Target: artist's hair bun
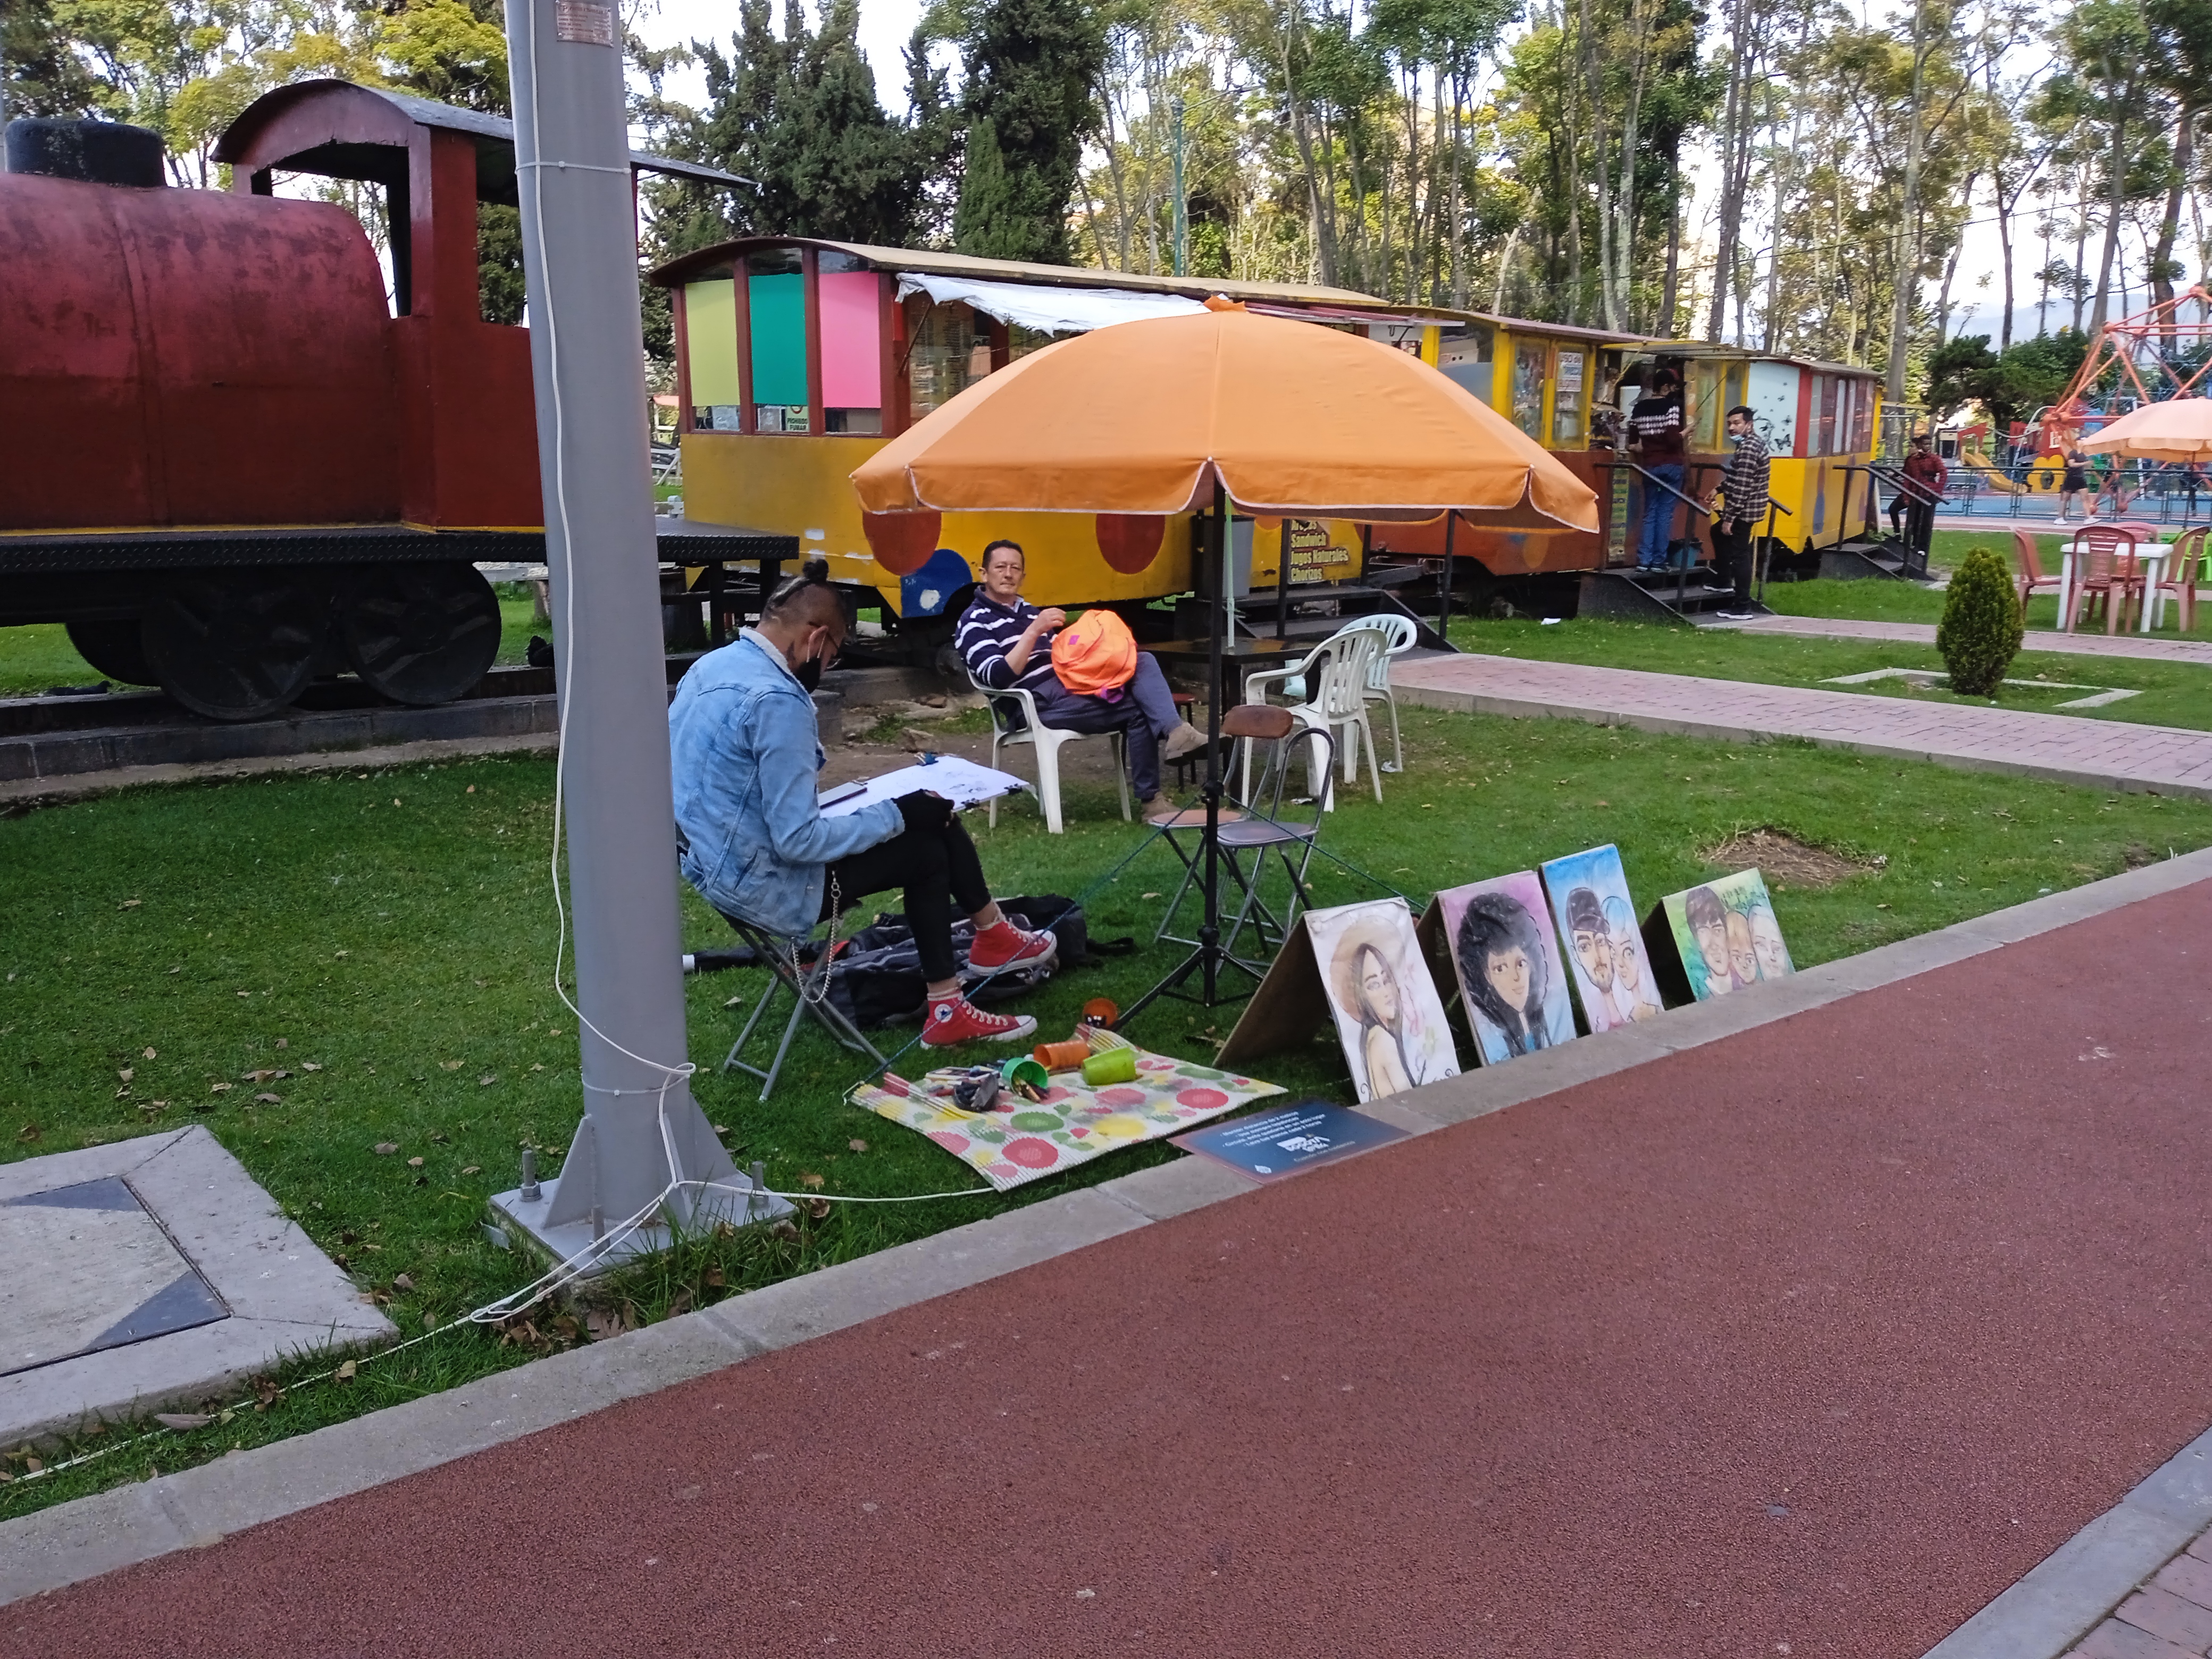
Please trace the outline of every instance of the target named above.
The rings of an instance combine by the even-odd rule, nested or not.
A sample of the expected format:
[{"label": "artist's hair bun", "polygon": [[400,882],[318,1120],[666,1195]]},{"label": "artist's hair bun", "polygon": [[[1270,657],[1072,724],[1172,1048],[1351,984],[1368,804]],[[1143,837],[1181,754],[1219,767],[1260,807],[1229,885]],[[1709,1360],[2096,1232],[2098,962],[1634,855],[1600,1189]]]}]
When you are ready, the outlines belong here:
[{"label": "artist's hair bun", "polygon": [[801,567],[801,574],[805,580],[811,582],[826,582],[829,578],[829,564],[825,556],[816,555],[808,558]]}]

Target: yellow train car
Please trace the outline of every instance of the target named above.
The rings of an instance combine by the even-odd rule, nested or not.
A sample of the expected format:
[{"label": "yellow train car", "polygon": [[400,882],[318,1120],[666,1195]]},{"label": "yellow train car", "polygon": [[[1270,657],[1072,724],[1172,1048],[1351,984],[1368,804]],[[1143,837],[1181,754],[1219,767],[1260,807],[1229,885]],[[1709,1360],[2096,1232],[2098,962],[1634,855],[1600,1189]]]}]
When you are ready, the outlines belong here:
[{"label": "yellow train car", "polygon": [[[1399,307],[1350,291],[1285,284],[1135,276],[794,237],[753,237],[720,244],[675,260],[650,274],[672,296],[678,377],[678,421],[687,518],[783,532],[800,538],[803,556],[826,556],[834,580],[863,591],[862,605],[879,607],[887,631],[926,647],[945,638],[972,588],[986,544],[1000,536],[1020,541],[1029,557],[1028,597],[1040,605],[1112,604],[1135,608],[1193,591],[1193,515],[863,514],[848,475],[886,441],[983,377],[1060,335],[1110,323],[1182,312],[1218,293],[1261,312],[1360,331],[1435,362],[1445,313]],[[1261,520],[1238,533],[1241,581],[1256,596],[1274,591],[1287,547],[1293,586],[1347,582],[1361,575],[1364,552],[1358,526],[1342,521]]]},{"label": "yellow train car", "polygon": [[[1454,525],[1453,552],[1498,578],[1599,570],[1634,564],[1643,485],[1619,445],[1629,408],[1662,363],[1683,377],[1688,461],[1685,493],[1703,500],[1717,484],[1730,449],[1723,428],[1727,409],[1747,404],[1771,449],[1772,569],[1812,572],[1822,554],[1873,532],[1877,521],[1869,464],[1877,459],[1881,381],[1874,370],[1709,343],[1626,338],[1591,330],[1478,313],[1463,313],[1440,326],[1437,366],[1540,443],[1597,492],[1601,523],[1598,533],[1488,532],[1470,514]],[[1376,527],[1374,550],[1437,557],[1444,550],[1443,526]],[[1705,520],[1678,506],[1670,537],[1704,539]]]}]

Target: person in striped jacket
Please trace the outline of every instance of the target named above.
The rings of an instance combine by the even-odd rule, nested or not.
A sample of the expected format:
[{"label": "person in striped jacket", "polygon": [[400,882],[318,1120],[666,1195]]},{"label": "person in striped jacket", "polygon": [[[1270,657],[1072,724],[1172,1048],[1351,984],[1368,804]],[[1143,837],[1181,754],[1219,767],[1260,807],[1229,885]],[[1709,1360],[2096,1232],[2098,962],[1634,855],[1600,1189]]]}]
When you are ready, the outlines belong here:
[{"label": "person in striped jacket", "polygon": [[1053,670],[1052,640],[1068,618],[1059,606],[1039,609],[1021,597],[1026,561],[1020,544],[1003,538],[989,544],[983,554],[982,581],[957,627],[955,647],[976,683],[994,690],[1016,686],[1032,694],[1040,720],[1049,728],[1097,733],[1123,732],[1131,779],[1148,820],[1174,814],[1176,804],[1162,793],[1161,761],[1174,761],[1205,745],[1205,735],[1181,718],[1157,659],[1139,651],[1130,682],[1105,695],[1078,694],[1063,686]]}]

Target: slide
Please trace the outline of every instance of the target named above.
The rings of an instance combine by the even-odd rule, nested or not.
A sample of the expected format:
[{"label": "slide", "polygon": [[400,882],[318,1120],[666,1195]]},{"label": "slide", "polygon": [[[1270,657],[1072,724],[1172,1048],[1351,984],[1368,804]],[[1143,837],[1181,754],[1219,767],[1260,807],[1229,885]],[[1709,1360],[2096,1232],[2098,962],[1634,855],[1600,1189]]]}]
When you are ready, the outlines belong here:
[{"label": "slide", "polygon": [[1983,450],[1977,448],[1970,449],[1962,444],[1959,449],[1954,465],[1974,474],[1984,487],[2002,493],[2016,495],[2029,493],[2028,486],[2008,477],[1992,465]]}]

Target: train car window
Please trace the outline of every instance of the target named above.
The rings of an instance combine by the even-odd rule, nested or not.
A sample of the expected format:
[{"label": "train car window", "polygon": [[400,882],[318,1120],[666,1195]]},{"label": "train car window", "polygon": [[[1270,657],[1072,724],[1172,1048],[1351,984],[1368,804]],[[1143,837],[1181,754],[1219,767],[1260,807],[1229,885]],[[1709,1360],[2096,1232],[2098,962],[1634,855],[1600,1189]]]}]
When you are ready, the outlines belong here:
[{"label": "train car window", "polygon": [[858,256],[834,249],[825,249],[819,252],[817,257],[817,269],[823,275],[866,272],[872,269],[864,259]]},{"label": "train car window", "polygon": [[914,345],[908,355],[908,369],[911,416],[916,420],[950,401],[969,384],[980,345],[982,371],[988,372],[988,334],[977,331],[975,313],[965,302],[955,301],[930,307],[921,316],[913,329]]},{"label": "train car window", "polygon": [[1736,362],[1727,365],[1723,378],[1723,392],[1722,398],[1723,436],[1725,437],[1725,416],[1727,409],[1746,404],[1747,394],[1748,363],[1744,362]]},{"label": "train car window", "polygon": [[1868,380],[1856,383],[1851,422],[1850,451],[1856,455],[1863,455],[1871,451],[1875,398],[1873,384]]},{"label": "train car window", "polygon": [[1587,355],[1583,350],[1562,349],[1557,354],[1552,447],[1556,448],[1579,446],[1583,436],[1588,384],[1586,374]]},{"label": "train car window", "polygon": [[1019,359],[1031,352],[1053,343],[1056,336],[1015,325],[1009,325],[1009,362]]},{"label": "train car window", "polygon": [[525,321],[526,302],[522,237],[519,209],[497,203],[480,202],[476,211],[480,319],[485,322],[512,326]]},{"label": "train car window", "polygon": [[873,272],[854,269],[860,262],[847,255],[836,256],[848,267],[836,271],[827,269],[827,253],[819,282],[822,376],[826,429],[831,433],[880,434],[883,429],[881,403],[883,316],[879,281]]},{"label": "train car window", "polygon": [[1814,442],[1808,453],[1823,455],[1835,453],[1838,389],[1841,377],[1827,374],[1817,377],[1815,387],[1815,422]]},{"label": "train car window", "polygon": [[688,380],[695,430],[739,431],[740,389],[735,332],[734,292],[730,273],[726,270],[708,273],[685,285],[684,294]]},{"label": "train car window", "polygon": [[794,272],[748,276],[752,389],[757,432],[805,432],[809,428],[803,277]]},{"label": "train car window", "polygon": [[1478,325],[1445,333],[1439,342],[1438,367],[1442,372],[1487,404],[1495,405],[1494,330]]},{"label": "train car window", "polygon": [[1543,344],[1522,342],[1516,344],[1512,380],[1510,420],[1530,438],[1539,438],[1547,349]]},{"label": "train car window", "polygon": [[1692,452],[1713,453],[1721,447],[1723,404],[1720,394],[1721,364],[1711,361],[1703,361],[1692,364],[1686,390],[1685,416],[1686,447]]}]

